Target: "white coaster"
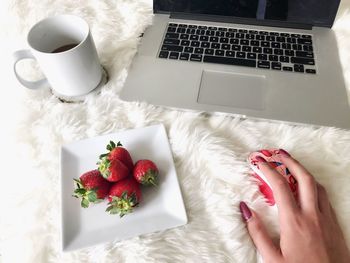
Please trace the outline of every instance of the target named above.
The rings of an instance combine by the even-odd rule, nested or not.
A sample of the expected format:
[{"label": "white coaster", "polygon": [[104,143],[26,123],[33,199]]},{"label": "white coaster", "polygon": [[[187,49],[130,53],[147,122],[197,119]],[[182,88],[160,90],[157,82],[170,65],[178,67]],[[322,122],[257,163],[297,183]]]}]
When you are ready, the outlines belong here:
[{"label": "white coaster", "polygon": [[100,82],[95,89],[94,89],[88,93],[80,96],[67,96],[59,94],[53,90],[50,91],[62,102],[65,103],[79,103],[84,101],[87,95],[94,94],[98,94],[103,86],[108,82],[109,78],[108,74],[104,67],[102,67],[102,77]]}]

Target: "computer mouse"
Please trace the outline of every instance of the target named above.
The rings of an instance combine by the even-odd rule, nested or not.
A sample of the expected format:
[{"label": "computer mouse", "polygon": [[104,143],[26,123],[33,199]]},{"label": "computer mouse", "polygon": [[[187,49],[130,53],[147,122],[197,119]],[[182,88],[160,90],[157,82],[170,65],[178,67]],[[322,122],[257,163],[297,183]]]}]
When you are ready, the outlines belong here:
[{"label": "computer mouse", "polygon": [[278,149],[264,149],[251,153],[248,157],[248,162],[250,166],[253,171],[253,175],[260,181],[259,188],[260,192],[265,196],[266,200],[269,205],[274,206],[275,202],[272,189],[269,183],[263,173],[259,169],[258,162],[256,159],[257,156],[261,156],[263,158],[282,176],[283,176],[288,183],[290,187],[291,191],[296,199],[297,201],[298,189],[298,184],[296,180],[285,165],[282,163],[280,154]]}]

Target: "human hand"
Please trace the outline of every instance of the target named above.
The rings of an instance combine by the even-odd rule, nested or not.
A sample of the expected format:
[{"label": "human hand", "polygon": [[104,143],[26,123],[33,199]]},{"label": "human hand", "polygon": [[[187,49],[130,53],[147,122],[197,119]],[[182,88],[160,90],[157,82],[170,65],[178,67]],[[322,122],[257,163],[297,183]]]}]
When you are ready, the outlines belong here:
[{"label": "human hand", "polygon": [[244,202],[240,202],[240,209],[243,217],[246,222],[249,233],[256,247],[262,256],[264,262],[313,263],[333,262],[336,263],[350,263],[350,253],[348,249],[342,232],[333,209],[329,201],[326,191],[302,165],[283,150],[280,151],[282,161],[294,176],[298,183],[299,188],[298,203],[294,198],[286,181],[280,174],[267,163],[265,159],[259,157],[259,168],[263,173],[271,185],[278,210],[278,214],[280,225],[280,242],[278,247],[274,244],[265,227],[259,218],[258,214],[250,210]]}]

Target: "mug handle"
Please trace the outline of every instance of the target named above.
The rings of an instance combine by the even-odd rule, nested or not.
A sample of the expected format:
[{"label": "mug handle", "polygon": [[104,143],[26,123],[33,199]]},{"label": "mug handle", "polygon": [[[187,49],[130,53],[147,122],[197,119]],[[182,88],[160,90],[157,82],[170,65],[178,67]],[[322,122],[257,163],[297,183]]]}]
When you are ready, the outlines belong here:
[{"label": "mug handle", "polygon": [[21,84],[27,88],[34,90],[46,87],[49,87],[49,84],[46,78],[36,81],[29,81],[24,79],[17,73],[16,66],[19,61],[23,59],[35,59],[35,58],[31,52],[30,50],[19,50],[15,52],[14,52],[13,56],[14,60],[14,65],[13,67],[15,75],[17,79]]}]

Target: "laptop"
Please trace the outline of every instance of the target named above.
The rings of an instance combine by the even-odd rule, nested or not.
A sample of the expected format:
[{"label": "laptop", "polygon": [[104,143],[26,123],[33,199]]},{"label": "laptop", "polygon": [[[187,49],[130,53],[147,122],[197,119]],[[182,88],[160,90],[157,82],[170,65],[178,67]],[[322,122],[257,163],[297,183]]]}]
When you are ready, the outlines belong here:
[{"label": "laptop", "polygon": [[171,108],[230,114],[244,118],[259,119],[288,122],[294,124],[309,124],[319,126],[329,126],[350,129],[350,109],[337,47],[335,35],[331,29],[341,0],[220,0],[153,0],[154,15],[152,25],[148,27],[143,35],[136,55],[130,67],[125,84],[120,93],[120,98],[126,101],[142,101]]}]

